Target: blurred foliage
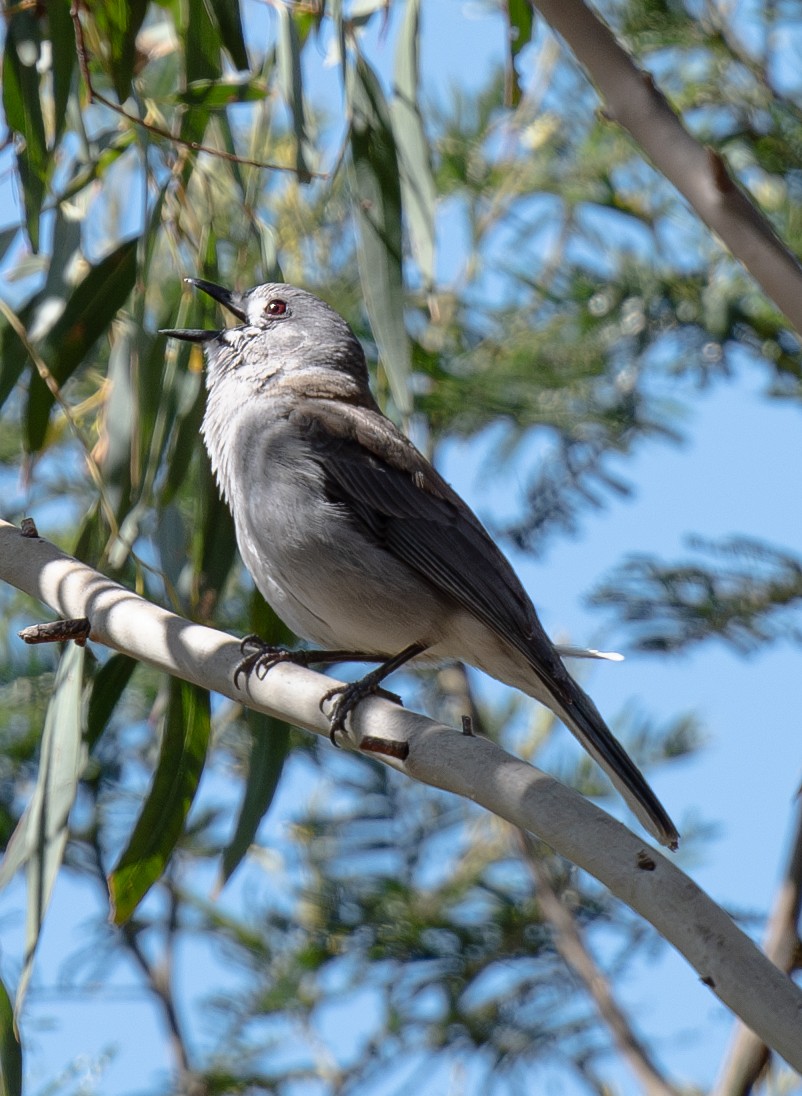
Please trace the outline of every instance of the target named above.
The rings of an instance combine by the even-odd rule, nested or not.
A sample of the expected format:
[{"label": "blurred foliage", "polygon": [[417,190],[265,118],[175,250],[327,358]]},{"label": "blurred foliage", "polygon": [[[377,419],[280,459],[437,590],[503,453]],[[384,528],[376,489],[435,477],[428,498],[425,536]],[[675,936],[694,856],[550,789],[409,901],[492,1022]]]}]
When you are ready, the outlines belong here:
[{"label": "blurred foliage", "polygon": [[698,552],[695,560],[667,565],[646,556],[630,556],[591,594],[596,605],[611,608],[631,627],[627,630],[634,648],[646,651],[676,651],[713,637],[721,638],[742,653],[749,653],[779,638],[802,644],[802,628],[796,611],[802,603],[802,557],[749,538],[737,537],[714,543],[693,538],[690,545]]},{"label": "blurred foliage", "polygon": [[[499,69],[435,97],[421,59],[429,12],[415,1],[241,6],[228,0],[78,3],[9,5],[5,18],[3,104],[18,200],[0,229],[0,496],[6,520],[33,513],[41,530],[90,563],[191,618],[282,642],[288,639],[237,567],[231,520],[217,493],[198,435],[204,396],[198,349],[163,341],[158,328],[218,323],[214,305],[189,293],[183,274],[243,287],[282,277],[318,292],[347,317],[365,343],[382,406],[437,447],[455,437],[492,438],[498,461],[513,459],[526,485],[520,516],[502,532],[535,553],[633,486],[621,467],[649,442],[679,440],[694,388],[726,382],[746,359],[776,401],[802,398],[799,344],[780,316],[618,128],[608,122],[579,68],[520,0],[496,3]],[[317,1076],[324,1092],[355,1091],[386,1071],[419,1079],[471,1060],[483,1090],[526,1081],[536,1062],[558,1058],[585,1077],[611,1043],[557,958],[529,879],[502,827],[361,761],[337,756],[276,722],[185,696],[146,668],[87,652],[81,710],[88,759],[77,787],[64,863],[108,899],[126,871],[126,924],[101,926],[71,968],[100,981],[127,955],[165,1022],[175,1064],[163,1092],[282,1091]],[[789,4],[720,5],[610,0],[603,13],[698,137],[716,149],[792,249],[802,252],[799,12]],[[745,649],[780,636],[798,641],[799,560],[789,552],[739,539],[704,548],[691,564],[634,558],[601,582],[595,600],[613,609],[641,649],[671,650],[717,635]],[[0,701],[0,837],[6,847],[36,784],[42,726],[54,728],[57,652],[21,651],[13,632],[40,610],[4,589]],[[220,1024],[200,1040],[188,1036],[169,961],[177,938],[207,939],[241,989],[216,1000]],[[643,932],[588,882],[554,866],[578,923],[620,939],[620,967],[644,945]],[[369,992],[374,1031],[353,1054],[320,1042],[318,1017],[339,994]],[[655,728],[646,716],[620,721],[634,752],[651,763],[692,750],[698,733],[688,718]],[[316,805],[297,808],[291,841],[262,825],[286,768],[322,781]],[[207,904],[208,873],[249,880],[260,902]],[[505,742],[521,732],[522,713],[513,702],[482,717]],[[604,790],[586,759],[560,772],[591,795]],[[0,991],[2,1052],[16,1078],[19,1056]],[[435,712],[455,707],[440,677],[427,680],[426,701]],[[522,732],[531,753],[549,736],[540,723]],[[185,779],[177,789],[166,779],[178,764]]]}]

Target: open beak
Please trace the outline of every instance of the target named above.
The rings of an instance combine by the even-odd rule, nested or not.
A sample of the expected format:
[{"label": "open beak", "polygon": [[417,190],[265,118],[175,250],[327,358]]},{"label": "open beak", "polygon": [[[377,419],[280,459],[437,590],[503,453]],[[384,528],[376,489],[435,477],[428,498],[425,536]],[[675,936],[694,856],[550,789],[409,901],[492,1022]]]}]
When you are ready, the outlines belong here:
[{"label": "open beak", "polygon": [[[203,279],[191,278],[186,278],[185,282],[199,289],[217,301],[240,320],[245,322],[247,318],[241,294],[229,290]],[[221,334],[220,330],[192,329],[160,329],[160,333],[170,337],[187,341],[200,343],[212,340]]]}]

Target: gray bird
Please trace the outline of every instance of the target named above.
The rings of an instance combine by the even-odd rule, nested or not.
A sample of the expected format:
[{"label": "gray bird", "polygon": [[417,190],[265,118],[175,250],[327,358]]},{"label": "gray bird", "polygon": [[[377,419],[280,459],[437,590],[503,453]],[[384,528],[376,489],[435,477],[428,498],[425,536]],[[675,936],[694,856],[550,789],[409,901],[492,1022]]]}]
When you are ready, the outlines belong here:
[{"label": "gray bird", "polygon": [[465,661],[549,706],[606,772],[644,826],[669,848],[677,848],[679,832],[636,766],[609,730],[593,702],[569,674],[514,571],[472,511],[405,436],[381,412],[370,391],[364,351],[347,322],[315,295],[288,284],[264,284],[239,294],[200,279],[186,279],[228,309],[241,323],[222,330],[165,330],[168,336],[204,344],[208,394],[202,432],[219,487],[233,514],[240,553],[259,590],[278,615],[298,636],[325,649],[321,652],[284,652],[247,640],[252,650],[239,671],[265,670],[287,656],[305,663],[355,660],[380,662],[378,668],[355,684],[333,691],[332,738],[356,703],[393,670],[415,658]]}]

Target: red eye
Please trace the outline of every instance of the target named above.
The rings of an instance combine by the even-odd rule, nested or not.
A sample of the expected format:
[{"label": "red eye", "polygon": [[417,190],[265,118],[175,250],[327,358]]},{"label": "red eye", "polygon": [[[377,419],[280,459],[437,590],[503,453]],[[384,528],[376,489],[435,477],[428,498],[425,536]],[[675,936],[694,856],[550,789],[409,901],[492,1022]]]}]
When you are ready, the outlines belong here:
[{"label": "red eye", "polygon": [[266,306],[265,310],[268,315],[276,317],[284,315],[287,311],[287,303],[281,299],[272,299]]}]

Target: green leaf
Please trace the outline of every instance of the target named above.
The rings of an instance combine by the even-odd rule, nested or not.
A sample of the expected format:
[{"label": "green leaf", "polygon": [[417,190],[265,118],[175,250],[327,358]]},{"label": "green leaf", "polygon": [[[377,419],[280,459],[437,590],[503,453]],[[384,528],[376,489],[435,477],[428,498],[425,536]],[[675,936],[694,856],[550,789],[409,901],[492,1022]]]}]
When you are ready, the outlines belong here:
[{"label": "green leaf", "polygon": [[221,80],[197,80],[187,86],[185,90],[176,96],[177,101],[195,107],[201,106],[208,110],[222,110],[234,103],[263,101],[270,93],[265,81],[247,76],[243,78],[228,78]]},{"label": "green leaf", "polygon": [[358,231],[358,259],[361,284],[370,321],[397,408],[403,416],[412,412],[409,384],[411,353],[405,325],[402,262],[401,194],[398,159],[386,101],[376,75],[360,55],[349,65],[346,89],[350,113],[351,184]]},{"label": "green leaf", "polygon": [[91,750],[105,729],[112,714],[130,680],[133,672],[137,665],[137,661],[121,653],[114,653],[98,671],[95,676],[88,705],[86,735],[87,746]]},{"label": "green leaf", "polygon": [[244,38],[239,3],[235,0],[211,0],[211,7],[220,32],[220,37],[223,45],[229,54],[235,68],[239,70],[249,70],[249,63]]},{"label": "green leaf", "polygon": [[522,92],[516,61],[520,53],[531,40],[534,20],[531,0],[507,0],[508,34],[509,53],[505,91],[505,105],[515,107],[520,103]]},{"label": "green leaf", "polygon": [[236,557],[236,537],[233,519],[227,505],[222,499],[209,465],[204,461],[203,490],[201,499],[202,517],[198,524],[198,531],[193,552],[196,562],[196,572],[199,576],[198,600],[200,609],[207,618],[218,598]]},{"label": "green leaf", "polygon": [[436,191],[427,141],[418,101],[419,61],[420,0],[408,0],[397,46],[394,86],[394,97],[391,104],[391,115],[400,169],[402,200],[412,246],[427,292],[433,287],[434,281]]},{"label": "green leaf", "polygon": [[16,1026],[10,997],[4,984],[0,979],[0,1096],[22,1096],[22,1050]]},{"label": "green leaf", "polygon": [[[0,409],[4,405],[19,380],[27,361],[27,354],[11,324],[5,323],[0,334]],[[18,315],[23,326],[27,328],[32,312],[31,306],[27,305]]]},{"label": "green leaf", "polygon": [[47,13],[52,54],[53,91],[55,132],[55,144],[57,144],[64,131],[73,73],[76,66],[76,55],[74,30],[70,14],[71,0],[48,0]]},{"label": "green leaf", "polygon": [[307,183],[310,179],[307,156],[310,150],[310,144],[307,132],[301,61],[301,45],[294,17],[287,5],[279,4],[276,9],[279,17],[279,31],[276,46],[279,80],[284,98],[290,108],[296,142],[296,167],[300,181]]},{"label": "green leaf", "polygon": [[186,76],[188,84],[198,80],[218,79],[222,74],[220,53],[221,45],[221,36],[210,15],[205,0],[188,0],[188,17],[185,29],[186,39],[185,52]]},{"label": "green leaf", "polygon": [[107,46],[107,69],[120,103],[124,102],[131,93],[131,84],[136,63],[136,39],[147,11],[148,0],[103,0],[103,3],[92,4],[90,8],[101,38]]},{"label": "green leaf", "polygon": [[25,956],[17,988],[16,1011],[19,1015],[31,975],[35,953],[43,921],[62,860],[68,834],[68,817],[77,793],[79,778],[85,765],[86,752],[82,739],[82,690],[85,647],[70,643],[65,647],[60,659],[43,729],[39,771],[32,796],[8,844],[0,870],[0,889],[4,888],[22,865],[27,867],[27,902]]},{"label": "green leaf", "polygon": [[114,924],[121,924],[128,920],[151,886],[160,878],[181,835],[202,774],[210,737],[210,705],[208,691],[172,677],[159,758],[152,785],[127,846],[108,879]]},{"label": "green leaf", "polygon": [[[136,273],[137,239],[125,242],[93,267],[71,295],[62,314],[47,334],[39,351],[57,383],[61,386],[88,356],[95,343],[107,330],[116,313],[124,304],[134,284]],[[36,452],[42,447],[54,397],[37,372],[32,377],[27,407],[26,438],[29,451]]]},{"label": "green leaf", "polygon": [[237,868],[255,839],[260,824],[272,803],[289,749],[290,729],[286,723],[261,713],[246,708],[245,718],[252,735],[252,740],[247,781],[244,795],[233,836],[223,853],[218,887],[222,888]]},{"label": "green leaf", "polygon": [[36,252],[39,247],[39,223],[47,182],[49,158],[39,92],[40,78],[36,67],[40,54],[40,34],[37,22],[29,12],[23,11],[14,15],[9,22],[7,28],[3,68],[3,104],[7,125],[22,138],[22,144],[17,153],[17,162],[24,199],[27,229],[32,250]]},{"label": "green leaf", "polygon": [[[254,840],[260,823],[272,803],[289,748],[289,728],[284,722],[246,708],[245,719],[253,735],[248,777],[243,800],[233,837],[223,853],[217,889],[222,888],[234,872]],[[250,630],[261,637],[265,642],[279,646],[290,645],[294,640],[292,633],[267,604],[258,590],[254,589],[251,598],[249,618]]]}]

